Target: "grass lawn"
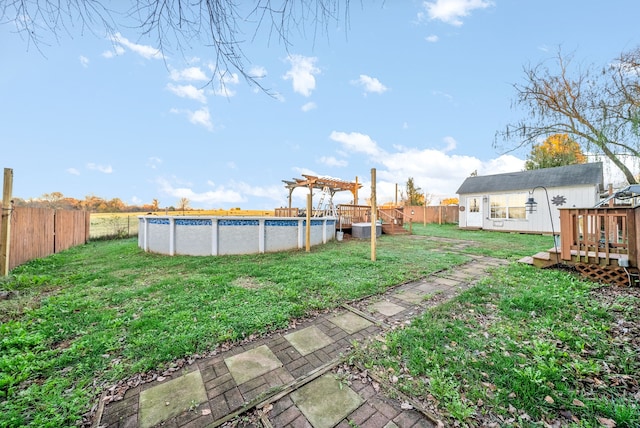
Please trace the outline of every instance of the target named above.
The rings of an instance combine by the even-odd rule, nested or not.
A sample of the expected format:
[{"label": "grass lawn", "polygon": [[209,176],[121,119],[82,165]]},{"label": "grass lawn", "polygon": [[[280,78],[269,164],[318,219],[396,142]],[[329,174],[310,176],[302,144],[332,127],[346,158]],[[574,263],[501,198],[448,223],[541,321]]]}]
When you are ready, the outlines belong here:
[{"label": "grass lawn", "polygon": [[[291,321],[385,289],[466,262],[473,253],[513,259],[552,247],[552,237],[544,236],[459,231],[455,226],[413,225],[414,236],[383,236],[378,240],[377,261],[370,261],[370,241],[346,240],[312,248],[311,254],[300,251],[258,255],[211,257],[162,256],[141,252],[135,239],[94,242],[15,268],[9,277],[0,281],[0,289],[11,298],[0,301],[0,426],[70,426],[81,424],[105,387],[138,373],[164,369],[177,359],[202,354],[229,343],[289,326]],[[613,348],[627,349],[613,340],[609,326],[613,315],[589,296],[594,284],[578,281],[567,272],[541,271],[522,266],[513,266],[497,272],[496,276],[447,305],[439,317],[460,323],[454,326],[455,336],[446,329],[439,333],[443,343],[426,334],[438,310],[426,314],[424,319],[390,336],[386,344],[361,361],[377,371],[396,370],[402,390],[422,399],[431,393],[444,415],[467,423],[477,416],[479,399],[486,403],[483,408],[512,415],[507,405],[511,392],[486,366],[463,383],[455,374],[461,369],[454,358],[433,359],[454,342],[456,349],[465,349],[465,340],[486,342],[486,348],[474,343],[472,350],[455,354],[467,360],[462,367],[472,369],[472,357],[490,363],[474,351],[495,354],[493,346],[503,346],[513,359],[520,353],[537,362],[540,357],[520,344],[527,342],[566,350],[567,355],[552,355],[563,373],[553,387],[563,391],[575,390],[580,379],[589,377],[606,383],[611,401],[590,401],[588,396],[575,395],[593,415],[608,405],[630,415],[629,421],[639,413],[619,389],[612,389],[608,375],[612,368],[620,381],[637,381],[638,358]],[[521,356],[514,366],[533,379],[532,384],[556,401],[544,405],[551,410],[566,403],[564,396],[543,389],[556,380]],[[464,389],[476,380],[496,386],[492,393],[500,402]],[[566,368],[586,349],[593,358],[584,367]],[[442,374],[443,396],[431,391],[436,365]],[[546,417],[513,400],[513,406],[533,419]],[[469,240],[469,246],[455,247],[456,242],[433,240],[432,236]],[[467,318],[469,313],[488,314],[484,325]],[[407,342],[414,327],[422,344]],[[562,320],[568,324],[559,334],[552,328]],[[545,286],[550,280],[554,286],[546,293]],[[618,302],[616,308],[627,308],[626,302]],[[593,337],[599,344],[596,348],[588,339]],[[407,362],[425,360],[415,367]],[[626,355],[624,371],[619,359]],[[515,371],[502,376],[513,379]],[[426,353],[416,356],[416,348]]]}]

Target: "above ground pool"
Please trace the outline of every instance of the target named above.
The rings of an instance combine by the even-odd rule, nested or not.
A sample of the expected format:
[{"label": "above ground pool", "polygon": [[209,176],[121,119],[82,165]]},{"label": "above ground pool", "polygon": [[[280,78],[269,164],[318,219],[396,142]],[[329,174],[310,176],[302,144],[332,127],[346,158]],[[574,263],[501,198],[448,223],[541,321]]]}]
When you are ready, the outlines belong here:
[{"label": "above ground pool", "polygon": [[[148,252],[171,255],[191,255],[198,256],[264,253],[306,248],[306,218],[290,217],[171,216],[145,215],[139,217],[138,246]],[[332,217],[312,218],[310,222],[310,246],[317,245],[334,239],[336,234],[336,220],[333,216]]]}]

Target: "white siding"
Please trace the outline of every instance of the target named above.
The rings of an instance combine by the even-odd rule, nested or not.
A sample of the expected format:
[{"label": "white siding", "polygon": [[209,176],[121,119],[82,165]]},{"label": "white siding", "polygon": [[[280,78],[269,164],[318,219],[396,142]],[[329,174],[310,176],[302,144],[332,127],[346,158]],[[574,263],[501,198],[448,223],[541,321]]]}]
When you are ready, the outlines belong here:
[{"label": "white siding", "polygon": [[[559,232],[560,224],[558,208],[585,208],[592,207],[599,201],[597,185],[585,185],[579,186],[547,188],[547,192],[541,187],[535,189],[532,196],[537,204],[536,212],[526,214],[526,219],[491,219],[490,202],[492,195],[507,195],[526,192],[528,194],[532,189],[515,190],[504,192],[487,193],[485,202],[483,196],[483,229],[488,230],[544,233]],[[459,219],[459,227],[465,227],[466,223],[465,213],[461,211]],[[460,201],[465,200],[468,195],[460,194]],[[551,206],[551,215],[548,213]],[[553,218],[553,231],[551,220]],[[564,204],[561,203],[564,197]]]}]

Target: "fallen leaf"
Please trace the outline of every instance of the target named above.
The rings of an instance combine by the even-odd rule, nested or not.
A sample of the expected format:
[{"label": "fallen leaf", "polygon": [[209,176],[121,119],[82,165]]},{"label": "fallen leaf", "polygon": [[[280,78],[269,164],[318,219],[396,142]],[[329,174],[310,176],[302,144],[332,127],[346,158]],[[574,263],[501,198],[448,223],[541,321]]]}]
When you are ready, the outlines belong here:
[{"label": "fallen leaf", "polygon": [[406,402],[403,402],[401,405],[401,409],[404,410],[412,410],[413,408],[413,407],[410,403]]},{"label": "fallen leaf", "polygon": [[547,403],[552,404],[554,403],[554,399],[552,397],[548,396],[547,395],[544,399]]},{"label": "fallen leaf", "polygon": [[162,381],[166,380],[166,377],[162,376],[158,376],[158,378],[156,379],[158,382],[162,382]]},{"label": "fallen leaf", "polygon": [[509,404],[508,411],[508,412],[512,414],[516,414],[517,412],[517,410],[513,405]]},{"label": "fallen leaf", "polygon": [[496,385],[493,384],[488,382],[482,382],[481,384],[492,391],[495,391],[497,389]]},{"label": "fallen leaf", "polygon": [[616,426],[615,420],[614,422],[613,420],[606,418],[602,417],[598,417],[598,421],[604,426],[608,428],[615,428]]},{"label": "fallen leaf", "polygon": [[201,415],[206,416],[206,415],[210,415],[211,414],[211,410],[209,409],[204,409],[201,411]]},{"label": "fallen leaf", "polygon": [[577,399],[573,399],[572,403],[574,406],[581,407],[585,407],[585,404],[581,401]]}]

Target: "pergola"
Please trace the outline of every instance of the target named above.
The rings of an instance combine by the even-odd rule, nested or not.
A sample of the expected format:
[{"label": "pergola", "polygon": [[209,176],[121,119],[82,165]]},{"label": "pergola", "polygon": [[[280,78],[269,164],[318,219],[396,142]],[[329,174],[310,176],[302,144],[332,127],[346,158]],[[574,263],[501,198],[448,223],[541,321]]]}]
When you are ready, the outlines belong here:
[{"label": "pergola", "polygon": [[294,178],[293,181],[282,180],[289,191],[289,209],[292,209],[292,193],[296,188],[303,187],[308,188],[311,195],[313,195],[313,189],[319,189],[330,194],[331,201],[335,193],[339,191],[351,191],[355,206],[358,202],[358,190],[363,186],[358,181],[357,176],[355,182],[349,182],[334,178],[328,177],[319,177],[303,174],[303,178]]}]

